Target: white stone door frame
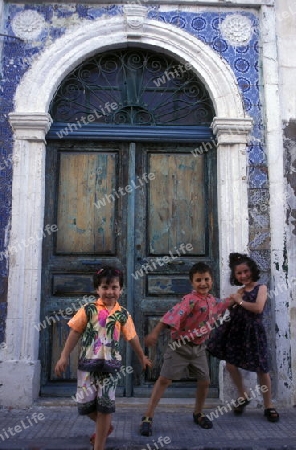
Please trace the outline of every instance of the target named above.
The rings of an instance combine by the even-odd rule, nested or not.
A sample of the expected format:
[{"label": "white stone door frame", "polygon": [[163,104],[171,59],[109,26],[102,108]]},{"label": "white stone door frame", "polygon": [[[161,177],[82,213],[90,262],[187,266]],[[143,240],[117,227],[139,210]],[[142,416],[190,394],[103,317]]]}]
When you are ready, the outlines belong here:
[{"label": "white stone door frame", "polygon": [[10,245],[23,241],[32,245],[22,246],[10,259],[8,289],[8,309],[6,325],[6,346],[3,357],[5,361],[0,370],[2,384],[0,391],[5,406],[29,406],[38,395],[40,384],[40,364],[38,360],[39,334],[32,324],[39,322],[42,266],[42,240],[32,239],[43,230],[45,181],[45,136],[52,121],[48,114],[49,104],[62,80],[81,62],[94,54],[114,48],[126,47],[130,44],[164,52],[184,63],[188,63],[205,85],[213,101],[216,113],[213,128],[218,144],[218,178],[218,205],[221,295],[225,295],[227,291],[228,267],[228,256],[231,251],[247,251],[248,239],[248,210],[246,164],[246,148],[247,138],[252,126],[252,120],[245,114],[241,97],[235,77],[229,65],[208,46],[180,28],[147,18],[147,8],[132,5],[124,7],[124,16],[101,18],[91,23],[88,21],[70,29],[65,35],[58,39],[37,58],[18,86],[15,98],[15,110],[10,115],[10,121],[14,134],[14,151],[16,163],[13,174],[12,199],[12,211]]}]

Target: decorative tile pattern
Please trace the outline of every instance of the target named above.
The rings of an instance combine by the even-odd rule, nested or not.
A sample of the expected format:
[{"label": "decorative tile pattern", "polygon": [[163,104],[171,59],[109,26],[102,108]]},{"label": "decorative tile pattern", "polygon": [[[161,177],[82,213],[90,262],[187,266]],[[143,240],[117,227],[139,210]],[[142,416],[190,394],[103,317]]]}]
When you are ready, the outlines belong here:
[{"label": "decorative tile pattern", "polygon": [[223,36],[229,43],[229,44],[234,46],[247,45],[251,38],[253,32],[252,28],[252,24],[251,20],[247,17],[240,14],[229,14],[223,21],[221,24],[220,29]]},{"label": "decorative tile pattern", "polygon": [[251,167],[249,171],[249,184],[250,188],[267,188],[268,186],[268,180],[267,167],[265,166],[261,166],[256,167]]},{"label": "decorative tile pattern", "polygon": [[257,249],[268,250],[270,245],[270,234],[269,230],[264,232],[261,230],[257,230],[253,232],[252,233],[252,228],[250,231],[250,237],[249,248],[250,250]]},{"label": "decorative tile pattern", "polygon": [[23,40],[29,40],[29,41],[37,39],[41,33],[44,26],[44,17],[36,11],[32,10],[25,10],[17,14],[13,19],[11,25],[13,31],[15,35]]},{"label": "decorative tile pattern", "polygon": [[263,272],[268,272],[270,268],[269,266],[270,256],[270,250],[261,250],[257,251],[252,251],[250,254],[251,257],[255,260],[259,267]]}]

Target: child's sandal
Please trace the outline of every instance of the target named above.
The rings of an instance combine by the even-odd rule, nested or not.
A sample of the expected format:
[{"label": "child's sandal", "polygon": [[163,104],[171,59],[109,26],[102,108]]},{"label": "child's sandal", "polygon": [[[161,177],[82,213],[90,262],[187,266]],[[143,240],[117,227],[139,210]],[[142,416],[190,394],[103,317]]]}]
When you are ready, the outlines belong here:
[{"label": "child's sandal", "polygon": [[[95,443],[95,440],[96,434],[94,433],[90,438],[90,443],[93,447]],[[107,436],[108,436],[113,432],[114,428],[112,424],[111,423]]]},{"label": "child's sandal", "polygon": [[212,421],[206,416],[202,413],[193,413],[193,418],[194,422],[200,426],[204,429],[211,429],[213,426]]},{"label": "child's sandal", "polygon": [[244,401],[239,403],[238,399],[237,401],[236,399],[236,403],[238,403],[238,406],[235,406],[233,409],[234,413],[237,414],[242,414],[245,408],[250,402],[250,400],[245,399]]},{"label": "child's sandal", "polygon": [[94,433],[90,438],[90,443],[93,449],[93,446],[94,448],[96,434]]},{"label": "child's sandal", "polygon": [[264,410],[264,416],[268,418],[266,419],[271,422],[275,422],[279,421],[279,413],[277,412],[275,408],[268,408]]},{"label": "child's sandal", "polygon": [[152,421],[153,421],[152,417],[144,417],[146,416],[142,417],[142,421],[140,427],[140,434],[143,436],[148,436],[148,437],[152,435]]}]

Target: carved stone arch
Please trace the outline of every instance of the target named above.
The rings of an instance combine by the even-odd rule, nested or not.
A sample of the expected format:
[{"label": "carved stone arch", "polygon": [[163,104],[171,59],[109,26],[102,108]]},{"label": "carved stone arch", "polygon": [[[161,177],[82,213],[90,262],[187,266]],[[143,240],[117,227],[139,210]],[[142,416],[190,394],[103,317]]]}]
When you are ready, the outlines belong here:
[{"label": "carved stone arch", "polygon": [[221,295],[226,294],[227,260],[230,251],[245,251],[248,243],[248,213],[245,146],[252,122],[245,114],[243,104],[234,74],[226,62],[208,46],[180,28],[155,20],[147,19],[145,7],[131,5],[125,7],[123,16],[100,19],[73,27],[37,57],[17,88],[14,112],[10,114],[10,121],[14,134],[14,160],[19,162],[14,166],[12,193],[12,209],[10,246],[20,241],[27,243],[35,239],[32,245],[24,245],[10,259],[8,290],[8,310],[6,326],[7,345],[4,352],[1,376],[3,387],[3,405],[23,407],[29,406],[38,395],[40,383],[40,364],[38,360],[39,332],[32,324],[39,324],[42,257],[42,239],[40,233],[44,226],[45,137],[52,121],[48,113],[49,104],[62,80],[81,62],[97,53],[110,49],[134,45],[164,52],[189,65],[204,83],[212,99],[216,114],[213,125],[218,144],[218,172],[217,177],[221,280]]},{"label": "carved stone arch", "polygon": [[236,79],[229,65],[213,50],[207,45],[185,31],[170,24],[148,19],[144,20],[142,31],[135,37],[129,27],[127,17],[118,17],[107,19],[99,19],[92,23],[85,24],[69,31],[48,48],[36,59],[18,87],[15,98],[15,113],[32,112],[47,113],[50,102],[58,86],[68,73],[84,60],[99,52],[114,48],[123,47],[131,43],[163,52],[175,57],[182,62],[190,64],[209,92],[214,105],[217,117],[230,118],[245,118],[244,108]]}]

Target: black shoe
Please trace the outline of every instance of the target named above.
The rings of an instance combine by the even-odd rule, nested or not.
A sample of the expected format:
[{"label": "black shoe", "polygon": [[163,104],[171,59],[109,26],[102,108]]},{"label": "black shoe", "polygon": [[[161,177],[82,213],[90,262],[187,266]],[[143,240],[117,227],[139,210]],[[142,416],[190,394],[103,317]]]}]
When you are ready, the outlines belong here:
[{"label": "black shoe", "polygon": [[276,410],[275,408],[268,408],[264,410],[264,416],[268,418],[266,419],[271,422],[278,422],[279,420],[279,414]]},{"label": "black shoe", "polygon": [[213,427],[213,423],[212,422],[207,416],[202,413],[196,413],[198,414],[193,413],[193,417],[194,423],[195,423],[200,426],[204,429],[210,429]]},{"label": "black shoe", "polygon": [[243,413],[245,408],[250,402],[250,400],[245,399],[242,401],[240,403],[238,398],[236,401],[236,402],[238,405],[233,407],[234,414],[238,415]]},{"label": "black shoe", "polygon": [[144,417],[146,416],[142,417],[142,421],[140,427],[140,433],[142,436],[146,436],[148,437],[152,435],[152,423],[153,419],[150,417]]}]

